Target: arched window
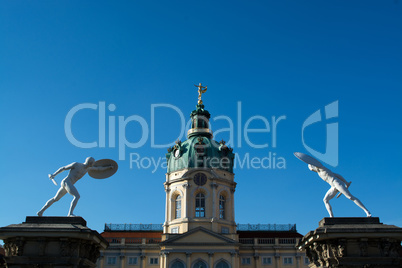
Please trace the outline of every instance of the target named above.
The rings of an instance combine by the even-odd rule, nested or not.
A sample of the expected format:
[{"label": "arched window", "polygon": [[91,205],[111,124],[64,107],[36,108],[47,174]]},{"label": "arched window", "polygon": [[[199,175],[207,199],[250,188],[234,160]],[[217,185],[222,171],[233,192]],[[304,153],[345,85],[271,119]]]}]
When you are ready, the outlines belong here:
[{"label": "arched window", "polygon": [[182,196],[178,195],[175,200],[175,217],[176,219],[181,218],[181,197]]},{"label": "arched window", "polygon": [[195,206],[195,217],[199,218],[200,217],[205,217],[205,197],[203,193],[199,193],[196,195]]},{"label": "arched window", "polygon": [[196,262],[193,266],[193,268],[207,268],[207,265],[202,261],[200,260]]},{"label": "arched window", "polygon": [[171,266],[170,268],[185,268],[184,264],[182,264],[184,263],[178,260],[176,260]]},{"label": "arched window", "polygon": [[226,262],[222,260],[220,262],[216,264],[215,268],[229,268],[229,264]]},{"label": "arched window", "polygon": [[219,218],[221,219],[225,219],[225,205],[226,201],[224,196],[222,195],[220,195],[219,200]]}]

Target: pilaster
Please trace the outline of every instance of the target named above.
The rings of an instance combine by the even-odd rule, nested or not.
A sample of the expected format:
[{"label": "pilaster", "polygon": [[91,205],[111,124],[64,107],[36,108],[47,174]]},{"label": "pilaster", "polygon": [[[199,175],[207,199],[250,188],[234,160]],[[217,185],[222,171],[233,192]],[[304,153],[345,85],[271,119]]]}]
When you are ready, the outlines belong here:
[{"label": "pilaster", "polygon": [[214,253],[212,252],[208,252],[208,260],[209,268],[213,268],[214,260]]},{"label": "pilaster", "polygon": [[121,268],[124,268],[125,266],[125,261],[126,259],[124,253],[121,253],[119,257],[119,263]]},{"label": "pilaster", "polygon": [[186,268],[190,268],[191,266],[191,260],[192,262],[191,257],[192,253],[190,252],[186,252]]}]

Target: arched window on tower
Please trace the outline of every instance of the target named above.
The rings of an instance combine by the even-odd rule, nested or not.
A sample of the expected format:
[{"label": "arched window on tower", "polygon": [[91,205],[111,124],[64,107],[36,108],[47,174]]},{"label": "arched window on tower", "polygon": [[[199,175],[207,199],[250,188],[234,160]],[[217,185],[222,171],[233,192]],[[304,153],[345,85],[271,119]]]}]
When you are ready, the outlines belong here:
[{"label": "arched window on tower", "polygon": [[197,120],[197,127],[200,128],[206,128],[210,127],[208,125],[208,119],[207,117],[202,115],[198,115]]},{"label": "arched window on tower", "polygon": [[215,268],[229,268],[229,264],[226,262],[222,260],[220,262],[216,264]]},{"label": "arched window on tower", "polygon": [[175,217],[176,219],[181,218],[181,197],[182,196],[178,195],[175,200]]},{"label": "arched window on tower", "polygon": [[170,268],[185,268],[184,264],[182,264],[184,263],[178,260],[176,260],[171,266]]},{"label": "arched window on tower", "polygon": [[195,217],[199,218],[200,217],[205,217],[205,197],[203,193],[199,193],[196,195],[195,206]]},{"label": "arched window on tower", "polygon": [[196,124],[197,120],[196,117],[193,117],[192,120],[192,128],[196,128],[197,127]]},{"label": "arched window on tower", "polygon": [[219,200],[219,218],[221,219],[225,219],[225,205],[226,201],[224,196],[222,195],[220,195]]},{"label": "arched window on tower", "polygon": [[200,260],[196,262],[193,266],[193,268],[207,268],[207,267],[206,263]]}]

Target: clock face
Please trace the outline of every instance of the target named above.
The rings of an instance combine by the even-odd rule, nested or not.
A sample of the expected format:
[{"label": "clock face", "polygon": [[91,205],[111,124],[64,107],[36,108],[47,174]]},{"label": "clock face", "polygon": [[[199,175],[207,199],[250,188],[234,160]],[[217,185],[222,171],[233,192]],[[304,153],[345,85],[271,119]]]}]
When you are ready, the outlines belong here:
[{"label": "clock face", "polygon": [[176,157],[176,158],[180,156],[180,152],[177,148],[175,151],[174,149],[174,157]]},{"label": "clock face", "polygon": [[194,181],[196,185],[202,186],[203,185],[207,182],[207,178],[205,174],[201,173],[197,173],[194,177]]}]

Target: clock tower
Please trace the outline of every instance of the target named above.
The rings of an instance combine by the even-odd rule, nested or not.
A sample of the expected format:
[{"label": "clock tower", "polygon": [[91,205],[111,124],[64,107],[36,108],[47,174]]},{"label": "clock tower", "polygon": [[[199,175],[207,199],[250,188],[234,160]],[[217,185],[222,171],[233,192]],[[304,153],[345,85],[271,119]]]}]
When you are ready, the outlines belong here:
[{"label": "clock tower", "polygon": [[226,145],[224,141],[218,142],[213,139],[213,134],[209,127],[210,114],[204,107],[201,98],[201,94],[206,92],[206,87],[198,86],[199,98],[195,110],[191,112],[191,128],[188,132],[187,139],[182,142],[178,140],[174,146],[168,149],[167,158],[167,170],[165,186],[166,196],[165,221],[163,228],[163,232],[167,237],[171,234],[183,234],[197,228],[201,227],[218,234],[227,236],[233,239],[236,233],[236,227],[234,213],[234,194],[236,186],[233,173],[234,155],[231,148]]},{"label": "clock tower", "polygon": [[301,235],[297,233],[295,225],[281,225],[259,224],[255,225],[245,224],[236,226],[234,211],[234,195],[236,184],[233,171],[234,155],[231,148],[226,145],[224,141],[219,142],[215,141],[209,124],[210,116],[201,99],[201,94],[206,92],[206,88],[199,84],[198,89],[199,94],[196,109],[190,113],[191,126],[187,134],[187,140],[183,141],[178,140],[175,145],[168,149],[166,180],[164,184],[166,199],[165,220],[163,225],[154,229],[152,225],[132,224],[110,224],[107,231],[101,234],[111,243],[100,263],[100,268],[118,264],[119,267],[160,268],[221,268],[302,267],[301,259],[302,255],[297,248]]}]

